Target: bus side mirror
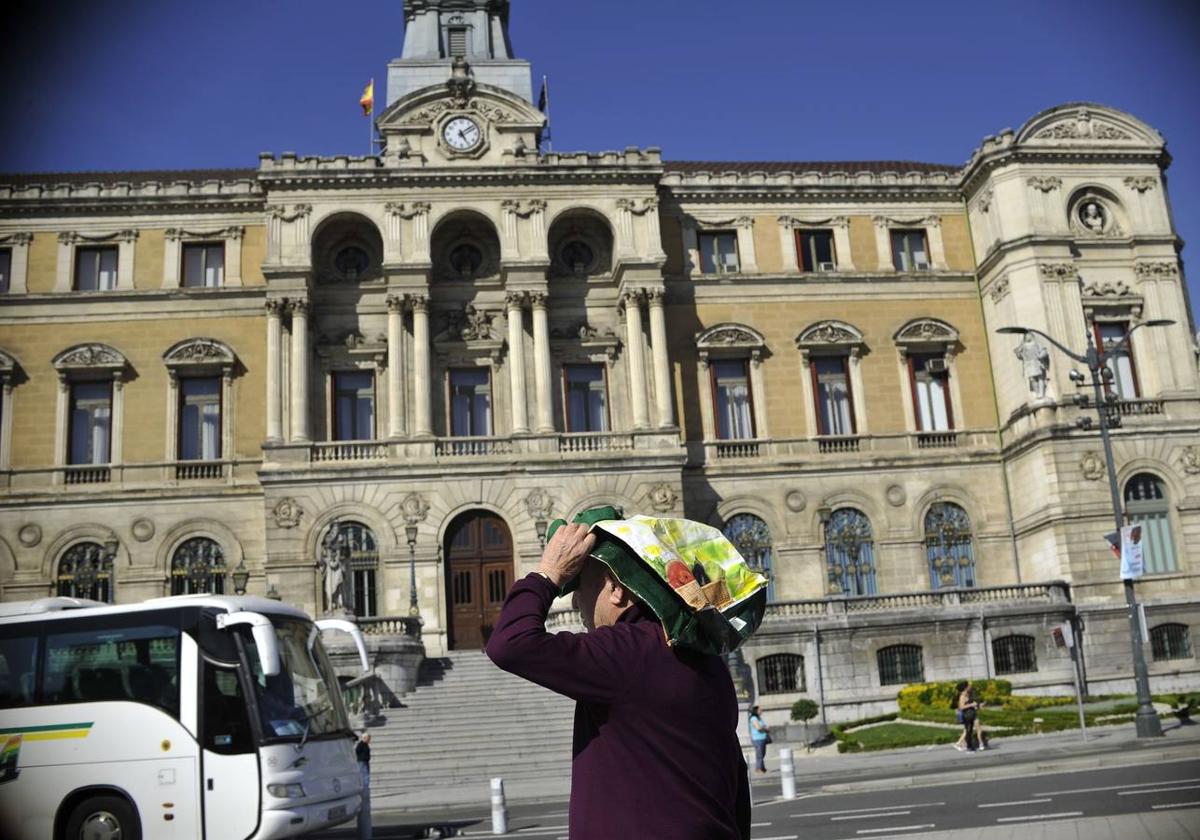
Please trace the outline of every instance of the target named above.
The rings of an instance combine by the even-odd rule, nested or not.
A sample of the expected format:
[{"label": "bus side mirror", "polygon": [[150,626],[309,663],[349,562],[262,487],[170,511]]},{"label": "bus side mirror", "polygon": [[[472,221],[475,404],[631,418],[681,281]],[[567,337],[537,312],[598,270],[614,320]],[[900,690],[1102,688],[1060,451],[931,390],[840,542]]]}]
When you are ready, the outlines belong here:
[{"label": "bus side mirror", "polygon": [[370,666],[364,638],[360,629],[354,622],[341,619],[320,619],[315,622],[316,627],[321,631],[336,630],[348,633],[354,641],[359,654],[364,673],[370,671]]},{"label": "bus side mirror", "polygon": [[277,637],[274,627],[268,618],[260,614],[247,611],[219,614],[215,617],[218,629],[228,629],[241,625],[249,625],[254,639],[263,676],[277,676],[280,672],[280,660]]}]

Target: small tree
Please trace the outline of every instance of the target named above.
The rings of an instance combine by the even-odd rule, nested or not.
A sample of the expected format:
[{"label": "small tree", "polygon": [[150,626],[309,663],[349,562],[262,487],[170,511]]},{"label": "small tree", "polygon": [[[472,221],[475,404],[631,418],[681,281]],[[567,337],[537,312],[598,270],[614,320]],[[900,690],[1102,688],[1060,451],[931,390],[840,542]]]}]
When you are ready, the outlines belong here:
[{"label": "small tree", "polygon": [[803,721],[804,727],[804,738],[806,751],[809,749],[808,726],[808,721],[815,717],[819,714],[819,706],[812,700],[807,698],[803,698],[796,701],[791,708],[791,719]]}]

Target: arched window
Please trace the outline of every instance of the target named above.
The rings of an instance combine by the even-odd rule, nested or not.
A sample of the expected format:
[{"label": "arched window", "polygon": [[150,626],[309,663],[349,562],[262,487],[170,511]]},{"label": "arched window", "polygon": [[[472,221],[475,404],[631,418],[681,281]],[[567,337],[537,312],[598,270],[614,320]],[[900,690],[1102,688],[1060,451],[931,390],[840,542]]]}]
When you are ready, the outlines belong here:
[{"label": "arched window", "polygon": [[225,562],[221,546],[213,540],[205,537],[195,537],[185,541],[174,552],[171,563],[171,595],[178,595],[204,593],[213,594],[224,594]]},{"label": "arched window", "polygon": [[1002,675],[1036,672],[1037,668],[1034,637],[1015,634],[992,640],[992,649],[995,674]]},{"label": "arched window", "polygon": [[773,546],[769,529],[763,520],[751,514],[739,514],[730,518],[724,530],[725,535],[751,567],[765,575],[768,580],[767,597],[769,602],[775,599],[775,587],[772,573],[773,561]]},{"label": "arched window", "polygon": [[1192,658],[1192,653],[1188,626],[1177,623],[1166,623],[1151,629],[1150,634],[1153,657],[1153,661],[1161,661]]},{"label": "arched window", "polygon": [[880,681],[880,685],[908,684],[924,682],[923,651],[920,645],[901,644],[882,648],[877,653],[877,661]]},{"label": "arched window", "polygon": [[346,548],[350,575],[350,590],[354,615],[359,616],[377,616],[376,576],[379,560],[377,545],[373,532],[364,524],[352,521],[338,523],[335,539],[338,543]]},{"label": "arched window", "polygon": [[867,516],[857,509],[843,508],[832,512],[827,523],[825,536],[828,580],[828,589],[831,594],[858,595],[872,595],[876,593],[876,581],[872,529]]},{"label": "arched window", "polygon": [[113,603],[113,565],[112,558],[101,544],[93,542],[83,542],[71,546],[59,559],[57,575],[57,595],[88,599],[109,603]]},{"label": "arched window", "polygon": [[1166,486],[1160,479],[1150,473],[1138,473],[1126,483],[1124,496],[1126,512],[1131,522],[1143,525],[1143,554],[1146,573],[1152,574],[1176,571],[1178,567],[1174,550],[1169,513],[1170,509]]},{"label": "arched window", "polygon": [[758,682],[759,694],[806,692],[804,657],[797,654],[784,653],[771,655],[758,659],[756,663]]},{"label": "arched window", "polygon": [[949,503],[935,503],[926,515],[924,526],[927,555],[930,566],[931,581],[933,590],[950,587],[974,587],[976,583],[970,520],[965,510],[957,505]]}]

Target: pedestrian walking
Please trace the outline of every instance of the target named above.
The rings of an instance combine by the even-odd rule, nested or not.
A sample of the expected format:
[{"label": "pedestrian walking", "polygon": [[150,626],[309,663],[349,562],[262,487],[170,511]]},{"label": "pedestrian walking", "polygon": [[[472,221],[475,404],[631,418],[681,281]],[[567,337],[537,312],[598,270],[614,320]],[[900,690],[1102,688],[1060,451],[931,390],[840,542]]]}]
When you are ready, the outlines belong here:
[{"label": "pedestrian walking", "polygon": [[978,704],[971,691],[969,682],[963,680],[955,687],[958,694],[957,708],[960,713],[964,731],[967,751],[974,752],[979,748],[976,736],[976,721]]},{"label": "pedestrian walking", "polygon": [[371,736],[369,732],[364,731],[355,746],[355,753],[361,780],[361,804],[357,820],[358,840],[369,840],[372,835],[371,804],[370,799],[370,759],[371,751],[370,746]]},{"label": "pedestrian walking", "polygon": [[[736,732],[739,717],[734,687],[723,658],[667,644],[663,625],[604,562],[589,556],[597,540],[584,524],[563,524],[545,546],[539,569],[513,584],[485,649],[500,668],[576,700],[569,827],[571,840],[653,837],[657,840],[747,840],[750,836],[750,799],[746,767]],[[587,633],[548,633],[544,625],[551,605],[567,583],[579,577],[574,599]]]},{"label": "pedestrian walking", "polygon": [[[968,683],[967,689],[971,701],[976,703],[974,725],[974,732],[979,751],[988,749],[986,734],[983,729],[979,713],[983,703],[978,701],[974,686]],[[967,747],[967,734],[965,727],[954,745],[959,751],[965,751]],[[963,716],[962,711],[958,710],[957,714],[958,724],[963,725]],[[954,703],[957,710],[957,696]]]},{"label": "pedestrian walking", "polygon": [[767,745],[771,742],[770,730],[762,719],[759,706],[755,705],[750,708],[749,719],[750,737],[755,750],[756,761],[755,772],[764,775],[767,771],[765,764],[765,757]]}]

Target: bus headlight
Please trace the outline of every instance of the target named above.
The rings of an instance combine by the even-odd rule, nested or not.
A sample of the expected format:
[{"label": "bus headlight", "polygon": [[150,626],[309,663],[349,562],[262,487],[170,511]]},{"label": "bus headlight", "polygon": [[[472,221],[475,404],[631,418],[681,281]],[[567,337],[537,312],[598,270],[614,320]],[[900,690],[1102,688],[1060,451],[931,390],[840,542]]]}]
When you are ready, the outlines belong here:
[{"label": "bus headlight", "polygon": [[283,799],[292,799],[303,798],[305,794],[301,784],[271,784],[267,786],[267,792],[272,796]]}]

